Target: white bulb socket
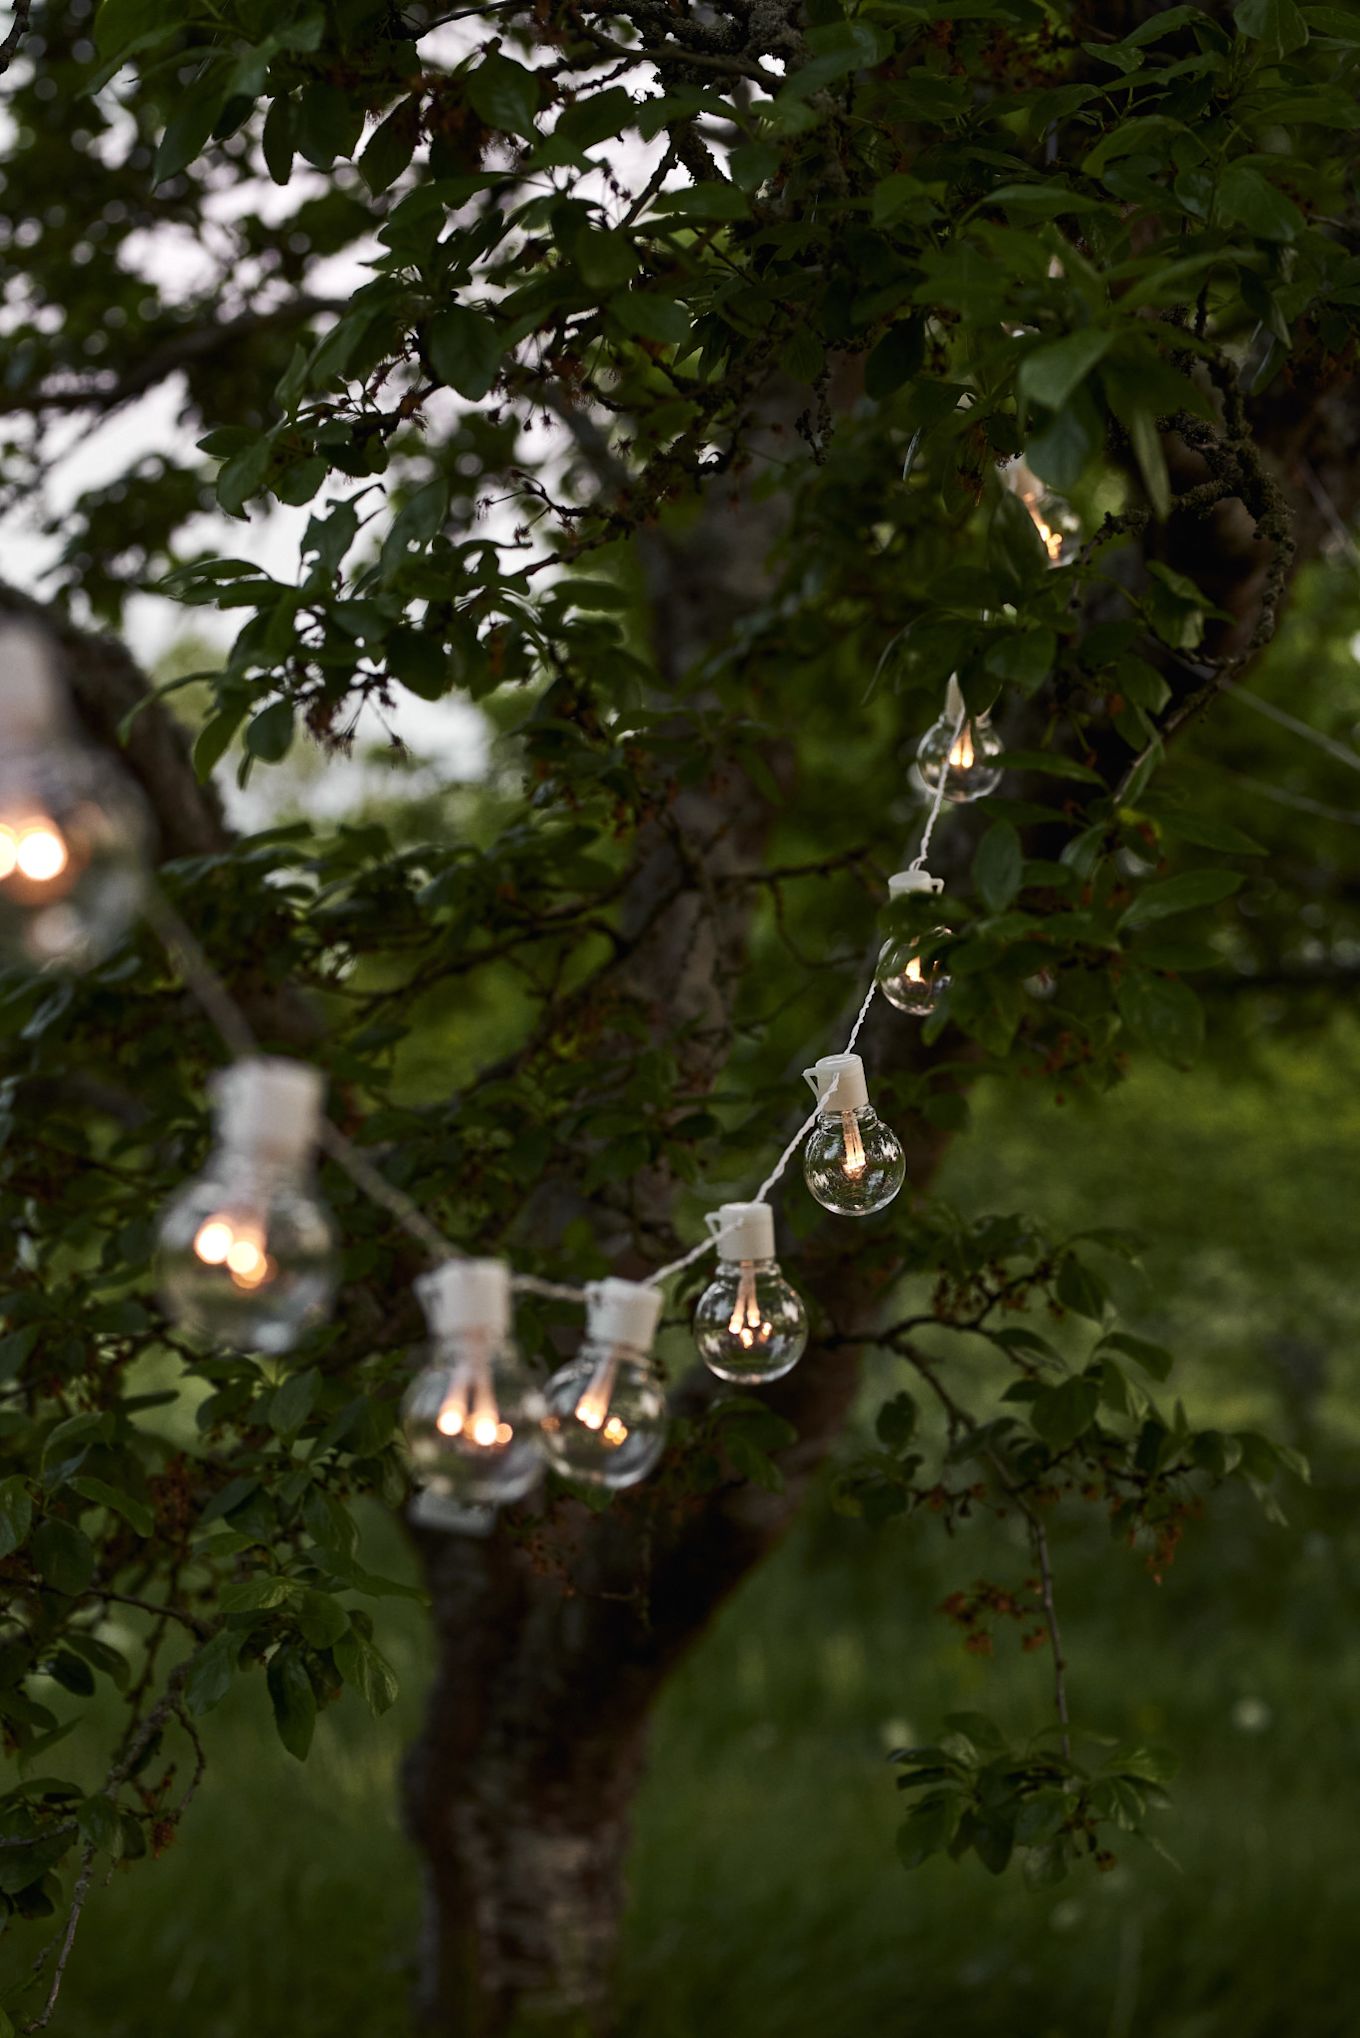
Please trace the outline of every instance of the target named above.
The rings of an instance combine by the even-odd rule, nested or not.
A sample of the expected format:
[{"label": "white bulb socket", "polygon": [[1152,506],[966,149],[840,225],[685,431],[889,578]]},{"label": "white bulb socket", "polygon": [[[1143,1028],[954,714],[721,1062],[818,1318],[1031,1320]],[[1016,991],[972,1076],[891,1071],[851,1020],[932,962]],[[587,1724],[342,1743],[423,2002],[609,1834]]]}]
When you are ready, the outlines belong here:
[{"label": "white bulb socket", "polygon": [[251,1057],[235,1063],[217,1077],[212,1088],[219,1137],[224,1145],[272,1160],[300,1162],[310,1157],[319,1133],[325,1086],[323,1074],[307,1064],[276,1057]]},{"label": "white bulb socket", "polygon": [[725,1203],[715,1212],[706,1214],[705,1222],[714,1239],[718,1259],[731,1262],[772,1259],[775,1254],[774,1214],[771,1206],[763,1202]]},{"label": "white bulb socket", "polygon": [[50,647],[42,633],[25,622],[0,625],[0,757],[12,750],[34,749],[65,734],[68,723],[67,696]]},{"label": "white bulb socket", "polygon": [[914,868],[892,874],[888,880],[888,892],[890,900],[914,894],[938,894],[945,888],[943,879],[935,877],[924,869]]},{"label": "white bulb socket", "polygon": [[587,1285],[587,1339],[602,1344],[621,1344],[645,1355],[650,1352],[663,1304],[663,1296],[659,1288],[614,1277]]},{"label": "white bulb socket", "polygon": [[869,1100],[863,1061],[858,1054],[845,1053],[820,1057],[814,1067],[803,1071],[804,1077],[816,1094],[821,1110],[830,1113],[843,1113],[867,1107]]},{"label": "white bulb socket", "polygon": [[494,1343],[503,1342],[509,1333],[512,1316],[510,1268],[505,1261],[489,1258],[452,1259],[416,1281],[415,1290],[434,1338],[447,1338],[471,1331],[485,1332]]}]

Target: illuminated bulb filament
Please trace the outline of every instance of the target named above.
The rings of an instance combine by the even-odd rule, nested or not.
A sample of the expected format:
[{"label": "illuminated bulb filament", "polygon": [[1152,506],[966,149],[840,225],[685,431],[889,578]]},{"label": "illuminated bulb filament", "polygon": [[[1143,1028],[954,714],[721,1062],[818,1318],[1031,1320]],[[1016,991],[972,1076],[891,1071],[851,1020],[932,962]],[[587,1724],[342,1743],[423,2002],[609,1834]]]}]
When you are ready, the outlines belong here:
[{"label": "illuminated bulb filament", "polygon": [[[617,1441],[607,1432],[610,1419],[610,1405],[618,1363],[615,1353],[611,1351],[601,1360],[574,1411],[577,1420],[584,1426],[595,1431],[605,1431],[607,1441]],[[611,1418],[617,1424],[619,1418]]]},{"label": "illuminated bulb filament", "polygon": [[1050,527],[1041,514],[1038,496],[1031,491],[1021,490],[1020,497],[1032,520],[1051,561],[1057,564],[1063,548],[1064,535]]},{"label": "illuminated bulb filament", "polygon": [[205,1265],[218,1266],[225,1264],[234,1239],[234,1234],[230,1223],[220,1219],[210,1219],[202,1225],[194,1240],[194,1250],[197,1256]]},{"label": "illuminated bulb filament", "polygon": [[757,1342],[767,1342],[773,1327],[763,1319],[757,1295],[755,1268],[752,1263],[744,1261],[740,1263],[738,1290],[728,1328],[747,1350]]},{"label": "illuminated bulb filament", "polygon": [[949,754],[949,765],[956,769],[968,771],[974,767],[975,759],[970,726],[966,721]]},{"label": "illuminated bulb filament", "polygon": [[65,871],[69,862],[69,851],[63,836],[53,824],[45,820],[31,820],[12,826],[0,826],[0,882],[17,873],[34,884],[50,883]]},{"label": "illuminated bulb filament", "polygon": [[207,1267],[225,1267],[237,1287],[248,1291],[256,1289],[272,1278],[276,1268],[264,1248],[263,1239],[259,1233],[238,1232],[231,1221],[224,1217],[213,1217],[202,1223],[194,1239],[193,1248],[196,1257]]},{"label": "illuminated bulb filament", "polygon": [[846,1112],[841,1115],[845,1150],[843,1171],[846,1176],[853,1179],[863,1174],[866,1167],[866,1159],[859,1124],[853,1112]]},{"label": "illuminated bulb filament", "polygon": [[629,1436],[628,1428],[617,1415],[611,1415],[602,1430],[602,1438],[608,1444],[616,1448],[623,1444]]}]

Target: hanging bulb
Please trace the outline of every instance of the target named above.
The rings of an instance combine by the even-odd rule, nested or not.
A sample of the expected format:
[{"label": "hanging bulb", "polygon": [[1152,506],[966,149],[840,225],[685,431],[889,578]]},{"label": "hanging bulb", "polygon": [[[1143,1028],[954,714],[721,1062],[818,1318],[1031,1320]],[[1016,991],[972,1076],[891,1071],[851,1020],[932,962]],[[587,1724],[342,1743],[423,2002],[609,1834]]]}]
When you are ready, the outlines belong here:
[{"label": "hanging bulb", "polygon": [[[938,925],[925,936],[891,935],[881,949],[876,968],[876,981],[884,997],[897,1009],[920,1017],[931,1012],[949,985],[949,978],[938,961],[923,962],[920,952],[923,943],[948,936],[952,930]],[[906,896],[940,893],[944,882],[920,868],[895,873],[888,879],[889,901]]]},{"label": "hanging bulb", "polygon": [[803,1169],[808,1188],[817,1201],[838,1214],[861,1217],[882,1209],[898,1194],[905,1178],[905,1157],[900,1142],[869,1105],[862,1058],[855,1053],[825,1056],[803,1074],[819,1098],[819,1113],[803,1147]]},{"label": "hanging bulb", "polygon": [[949,678],[945,712],[921,739],[916,755],[916,772],[927,795],[933,795],[944,775],[944,798],[952,804],[968,803],[994,792],[1003,774],[994,761],[1004,749],[984,714],[968,718],[957,677]]},{"label": "hanging bulb", "polygon": [[544,1392],[548,1410],[543,1427],[544,1444],[551,1464],[563,1476],[614,1489],[629,1487],[647,1476],[664,1453],[668,1423],[665,1393],[649,1357],[663,1302],[659,1288],[612,1277],[587,1287],[587,1333],[578,1356],[551,1377]]},{"label": "hanging bulb", "polygon": [[1002,471],[1002,483],[1016,495],[1028,512],[1043,543],[1052,566],[1068,564],[1080,543],[1080,523],[1070,504],[1050,489],[1033,471],[1022,457],[1016,457]]},{"label": "hanging bulb", "polygon": [[145,806],[129,779],[76,735],[51,649],[42,635],[29,624],[0,624],[0,961],[36,967],[87,967],[112,951],[128,928],[139,904],[149,829]]},{"label": "hanging bulb", "polygon": [[694,1319],[694,1333],[700,1356],[711,1371],[723,1379],[751,1385],[775,1380],[790,1372],[804,1352],[809,1331],[803,1302],[783,1276],[774,1255],[774,1222],[772,1209],[765,1203],[728,1203],[705,1218],[716,1244],[718,1260],[716,1275],[699,1299]]},{"label": "hanging bulb", "polygon": [[167,1208],[160,1224],[158,1274],[166,1311],[186,1329],[232,1348],[274,1355],[288,1351],[328,1310],[335,1289],[334,1238],[330,1215],[315,1193],[311,1170],[324,1090],[320,1074],[304,1064],[275,1058],[250,1058],[227,1068],[214,1084],[217,1144],[201,1175],[185,1187]]},{"label": "hanging bulb", "polygon": [[414,1464],[430,1490],[463,1503],[497,1505],[523,1498],[541,1476],[543,1402],[537,1386],[511,1339],[510,1269],[494,1258],[451,1261],[415,1283],[433,1339],[425,1362],[403,1403],[403,1427]]}]

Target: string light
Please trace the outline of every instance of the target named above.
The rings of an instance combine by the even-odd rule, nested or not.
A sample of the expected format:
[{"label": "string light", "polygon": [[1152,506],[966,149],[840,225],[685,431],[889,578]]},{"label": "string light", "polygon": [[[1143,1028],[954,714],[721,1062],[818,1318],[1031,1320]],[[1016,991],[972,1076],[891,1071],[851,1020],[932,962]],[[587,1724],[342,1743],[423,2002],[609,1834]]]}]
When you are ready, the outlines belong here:
[{"label": "string light", "polygon": [[186,1186],[166,1209],[159,1230],[158,1273],[166,1310],[177,1322],[200,1336],[236,1349],[274,1355],[289,1351],[304,1331],[324,1317],[336,1288],[335,1243],[331,1218],[315,1192],[311,1175],[324,1087],[320,1074],[302,1062],[258,1057],[234,1063],[213,1084],[217,1142],[202,1174]]},{"label": "string light", "polygon": [[665,1451],[668,1423],[665,1393],[650,1357],[663,1298],[656,1286],[612,1277],[586,1287],[587,1335],[577,1357],[553,1375],[547,1384],[543,1439],[550,1463],[564,1476],[618,1491],[645,1479]]},{"label": "string light", "polygon": [[825,1207],[843,1216],[866,1216],[883,1208],[897,1196],[905,1180],[905,1156],[900,1142],[869,1104],[863,1061],[856,1053],[822,1056],[813,1067],[803,1072],[818,1099],[816,1116],[803,1148],[803,1173],[811,1194]]},{"label": "string light", "polygon": [[0,625],[0,958],[34,967],[85,967],[103,958],[118,944],[137,912],[150,827],[139,795],[120,772],[76,735],[62,683],[45,640],[27,624]]},{"label": "string light", "polygon": [[433,1490],[466,1504],[505,1504],[523,1497],[537,1482],[543,1470],[543,1400],[511,1337],[511,1280],[509,1266],[496,1259],[468,1259],[446,1263],[415,1283],[430,1328],[432,1340],[425,1365],[412,1384],[403,1406],[403,1428],[413,1462]]},{"label": "string light", "polygon": [[[695,1311],[694,1332],[703,1360],[721,1378],[748,1385],[781,1378],[807,1346],[807,1311],[774,1259],[773,1214],[766,1200],[800,1147],[809,1190],[829,1211],[857,1217],[886,1207],[906,1179],[902,1145],[869,1105],[863,1061],[853,1049],[878,989],[902,1010],[927,1011],[948,980],[920,960],[921,941],[886,942],[844,1049],[803,1072],[818,1099],[751,1202],[726,1204],[706,1220],[709,1236],[643,1283],[612,1278],[582,1288],[513,1273],[503,1261],[462,1258],[425,1215],[321,1115],[324,1079],[306,1064],[256,1054],[249,1025],[194,936],[141,868],[146,826],[131,788],[73,741],[45,641],[26,628],[0,642],[0,669],[9,672],[0,708],[0,937],[34,966],[106,953],[140,904],[235,1059],[213,1084],[217,1142],[203,1172],[170,1203],[159,1226],[158,1275],[167,1313],[191,1332],[234,1348],[270,1355],[285,1353],[329,1310],[337,1280],[334,1227],[312,1184],[318,1145],[437,1262],[416,1288],[431,1329],[431,1347],[402,1407],[407,1444],[441,1525],[487,1533],[496,1507],[528,1493],[546,1459],[565,1476],[617,1490],[641,1481],[666,1449],[667,1398],[651,1357],[665,1281],[716,1247],[718,1266]],[[957,681],[950,679],[944,714],[917,753],[930,802],[917,861],[889,881],[890,897],[942,889],[923,867],[943,802],[977,798],[997,784],[999,744],[982,715],[969,719]],[[512,1291],[586,1304],[586,1341],[540,1394],[509,1335]]]},{"label": "string light", "polygon": [[991,728],[986,715],[969,716],[957,678],[952,676],[947,685],[945,713],[923,735],[916,752],[916,767],[923,787],[932,794],[943,785],[943,797],[952,804],[970,803],[995,791],[1003,773],[995,761],[1003,752],[1003,744]]},{"label": "string light", "polygon": [[706,1366],[720,1378],[742,1384],[770,1383],[791,1371],[805,1350],[809,1324],[803,1301],[782,1274],[774,1253],[774,1217],[770,1206],[763,1202],[725,1204],[705,1218],[716,1247],[718,1263],[715,1275],[697,1303],[693,1326],[697,1349]]},{"label": "string light", "polygon": [[[921,952],[923,945],[948,937],[952,930],[942,925],[932,928],[926,936],[904,934],[889,937],[881,949],[876,967],[876,982],[884,997],[898,1010],[918,1016],[926,1016],[936,1007],[950,980],[938,960],[923,961]],[[894,874],[888,879],[889,901],[910,896],[939,894],[944,882],[930,875],[925,869],[915,867]]]}]

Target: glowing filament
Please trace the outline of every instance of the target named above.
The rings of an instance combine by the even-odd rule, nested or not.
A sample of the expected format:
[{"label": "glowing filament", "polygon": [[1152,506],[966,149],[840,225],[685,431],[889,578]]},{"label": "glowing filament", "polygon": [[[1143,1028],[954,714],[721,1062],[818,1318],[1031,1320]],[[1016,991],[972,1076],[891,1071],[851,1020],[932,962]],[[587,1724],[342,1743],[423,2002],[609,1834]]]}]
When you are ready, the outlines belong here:
[{"label": "glowing filament", "polygon": [[220,1219],[210,1219],[202,1225],[194,1240],[194,1250],[197,1256],[205,1265],[218,1266],[225,1264],[234,1239],[232,1227],[227,1221]]},{"label": "glowing filament", "polygon": [[923,973],[919,956],[912,956],[906,964],[903,974],[907,981],[920,984],[923,980]]},{"label": "glowing filament", "polygon": [[1052,528],[1041,514],[1040,499],[1034,491],[1022,489],[1019,493],[1021,501],[1028,512],[1046,550],[1051,563],[1058,563],[1065,541],[1063,533]]},{"label": "glowing filament", "polygon": [[617,1354],[611,1350],[602,1359],[575,1408],[575,1417],[585,1427],[594,1431],[607,1431],[608,1422],[619,1420],[610,1416],[610,1405],[618,1364]]},{"label": "glowing filament", "polygon": [[842,1113],[842,1124],[845,1149],[843,1172],[848,1178],[856,1179],[864,1173],[867,1164],[861,1132],[853,1111]]},{"label": "glowing filament", "polygon": [[52,882],[66,870],[69,862],[69,850],[63,837],[53,824],[45,820],[22,822],[16,826],[0,825],[0,881],[7,880],[16,873],[36,885]]},{"label": "glowing filament", "polygon": [[765,1343],[772,1333],[772,1325],[764,1320],[758,1300],[754,1264],[749,1261],[741,1261],[737,1294],[728,1329],[748,1350],[758,1341]]},{"label": "glowing filament", "polygon": [[206,1267],[225,1267],[236,1287],[248,1291],[255,1290],[271,1278],[277,1269],[264,1248],[263,1235],[256,1229],[238,1231],[231,1220],[222,1216],[214,1216],[205,1221],[194,1237],[193,1252]]},{"label": "glowing filament", "polygon": [[965,722],[961,731],[950,750],[948,762],[950,767],[962,771],[969,771],[974,767],[975,757],[970,724]]},{"label": "glowing filament", "polygon": [[617,1448],[625,1442],[629,1434],[628,1428],[617,1415],[611,1415],[601,1431],[603,1440],[612,1447]]}]

